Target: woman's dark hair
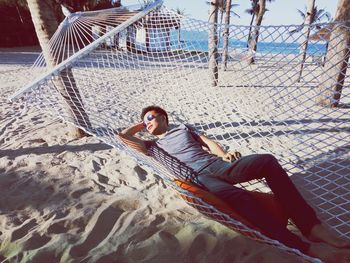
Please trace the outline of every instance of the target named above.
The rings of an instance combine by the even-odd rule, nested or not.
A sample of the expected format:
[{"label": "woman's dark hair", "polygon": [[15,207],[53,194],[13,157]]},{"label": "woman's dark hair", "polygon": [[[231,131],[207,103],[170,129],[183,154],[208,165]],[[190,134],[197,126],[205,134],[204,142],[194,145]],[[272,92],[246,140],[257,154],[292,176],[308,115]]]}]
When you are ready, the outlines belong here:
[{"label": "woman's dark hair", "polygon": [[146,107],[142,109],[141,115],[141,119],[142,121],[146,113],[150,111],[154,111],[159,114],[165,116],[167,124],[169,124],[168,117],[168,115],[166,111],[160,107],[158,106],[153,105]]}]

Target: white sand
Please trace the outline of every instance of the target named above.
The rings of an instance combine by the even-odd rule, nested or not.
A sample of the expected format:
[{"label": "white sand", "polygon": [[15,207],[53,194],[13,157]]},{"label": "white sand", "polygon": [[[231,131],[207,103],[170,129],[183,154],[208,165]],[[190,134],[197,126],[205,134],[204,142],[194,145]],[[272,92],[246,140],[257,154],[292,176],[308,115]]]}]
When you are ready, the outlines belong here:
[{"label": "white sand", "polygon": [[300,258],[286,254],[275,248],[250,240],[203,216],[189,206],[157,176],[143,169],[129,157],[123,155],[92,137],[75,140],[69,140],[67,136],[68,130],[67,125],[52,117],[27,106],[19,101],[12,104],[7,101],[7,96],[22,86],[28,73],[28,65],[32,62],[31,53],[15,54],[2,49],[0,53],[0,113],[0,187],[1,191],[0,206],[0,261],[7,260],[11,262],[199,262],[301,262]]}]

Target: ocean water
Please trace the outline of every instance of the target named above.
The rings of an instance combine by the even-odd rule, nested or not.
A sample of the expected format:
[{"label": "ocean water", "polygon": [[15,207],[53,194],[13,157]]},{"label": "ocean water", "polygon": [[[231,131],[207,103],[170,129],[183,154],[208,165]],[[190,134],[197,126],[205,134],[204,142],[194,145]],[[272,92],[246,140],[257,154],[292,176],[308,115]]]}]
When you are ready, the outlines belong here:
[{"label": "ocean water", "polygon": [[[208,36],[207,32],[200,32],[196,33],[189,31],[182,31],[180,38],[181,42],[179,45],[178,37],[178,33],[171,34],[171,49],[181,49],[201,51],[205,52],[208,51]],[[289,35],[284,38],[290,40],[284,42],[280,39],[283,37],[276,38],[278,39],[274,41],[269,41],[263,40],[258,43],[257,48],[257,52],[261,53],[282,54],[292,54],[296,55],[300,53],[300,43],[291,41],[292,39]],[[310,55],[324,55],[326,52],[326,43],[309,41],[308,46],[307,53]],[[229,44],[229,50],[239,49],[240,50],[247,49],[247,41],[240,40],[230,39]],[[221,37],[218,48],[221,49],[223,48],[223,41]]]},{"label": "ocean water", "polygon": [[[292,54],[296,55],[300,53],[300,43],[289,43],[267,42],[258,42],[257,48],[257,52],[261,53],[282,54]],[[185,40],[181,46],[190,46],[192,50],[204,51],[208,51],[208,41],[204,40],[187,41]],[[326,44],[314,43],[309,43],[308,46],[307,53],[311,55],[321,55],[325,54],[326,50]],[[247,49],[247,42],[239,41],[229,41],[229,49]],[[223,48],[222,44],[219,44],[219,49]]]},{"label": "ocean water", "polygon": [[[181,30],[179,36],[179,31],[175,30],[171,30],[170,33],[164,29],[155,30],[149,31],[149,44],[152,49],[159,50],[167,50],[169,47],[169,39],[170,41],[170,50],[200,51],[204,52],[208,52],[208,32],[203,30],[201,31],[195,31]],[[269,33],[264,32],[263,36],[257,45],[257,53],[266,54],[280,54],[287,55],[291,54],[296,55],[300,53],[300,48],[301,44],[296,42],[301,40],[300,34],[291,35],[288,30],[285,30],[283,35],[275,32]],[[229,41],[229,53],[237,51],[239,53],[243,53],[248,50],[247,43],[247,38],[248,32],[243,31],[238,35],[232,35]],[[319,42],[309,41],[308,45],[307,54],[313,56],[321,56],[325,54],[327,48],[325,42]],[[145,42],[146,36],[145,30],[138,30],[135,39],[138,49],[142,50],[146,50]],[[223,50],[223,38],[220,38],[218,48]]]}]

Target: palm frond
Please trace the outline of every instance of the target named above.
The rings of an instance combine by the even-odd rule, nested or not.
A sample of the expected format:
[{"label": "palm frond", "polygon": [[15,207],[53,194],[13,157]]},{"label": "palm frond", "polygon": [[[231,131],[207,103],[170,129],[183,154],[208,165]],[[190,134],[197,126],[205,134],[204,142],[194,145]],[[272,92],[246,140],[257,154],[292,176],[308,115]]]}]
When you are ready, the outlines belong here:
[{"label": "palm frond", "polygon": [[291,35],[298,32],[302,31],[302,30],[304,27],[303,23],[302,25],[297,26],[296,28],[288,32],[291,34]]},{"label": "palm frond", "polygon": [[305,20],[306,14],[306,8],[305,6],[305,11],[303,11],[299,9],[297,9],[298,14],[299,13],[303,20]]},{"label": "palm frond", "polygon": [[250,8],[251,9],[247,9],[246,8],[245,13],[247,13],[251,15],[255,14],[254,13],[254,10]]},{"label": "palm frond", "polygon": [[186,15],[185,10],[186,9],[180,9],[178,6],[174,11],[178,14],[184,16]]}]

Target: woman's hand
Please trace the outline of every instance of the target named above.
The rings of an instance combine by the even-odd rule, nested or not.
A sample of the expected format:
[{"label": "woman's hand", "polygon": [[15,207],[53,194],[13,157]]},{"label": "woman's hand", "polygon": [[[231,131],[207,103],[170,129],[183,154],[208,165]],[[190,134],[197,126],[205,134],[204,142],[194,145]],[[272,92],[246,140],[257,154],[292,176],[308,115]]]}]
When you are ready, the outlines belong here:
[{"label": "woman's hand", "polygon": [[235,160],[237,160],[242,157],[241,153],[237,151],[233,151],[235,152],[230,152],[225,154],[222,158],[224,161],[231,162]]}]

